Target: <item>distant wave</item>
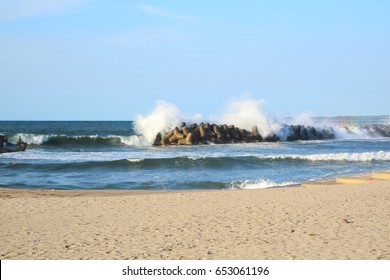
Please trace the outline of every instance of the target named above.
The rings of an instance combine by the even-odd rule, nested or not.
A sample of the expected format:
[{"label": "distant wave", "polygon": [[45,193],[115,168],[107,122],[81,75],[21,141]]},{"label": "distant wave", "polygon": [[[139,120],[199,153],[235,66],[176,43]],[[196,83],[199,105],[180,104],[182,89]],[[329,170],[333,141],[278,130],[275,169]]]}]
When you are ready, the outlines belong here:
[{"label": "distant wave", "polygon": [[341,161],[358,162],[381,161],[390,161],[390,152],[378,151],[380,152],[351,153],[333,153],[323,154],[301,155],[292,154],[274,155],[260,155],[256,157],[260,159],[283,160],[295,160],[318,161]]},{"label": "distant wave", "polygon": [[260,155],[232,156],[201,156],[197,157],[193,156],[189,156],[161,158],[130,158],[121,163],[131,166],[177,168],[199,168],[220,169],[231,168],[236,166],[257,165],[267,164],[276,161],[287,162],[292,161],[315,162],[324,162],[329,161],[344,162],[361,162],[384,161],[390,161],[390,152],[378,151],[380,152],[352,153],[339,153],[317,154],[306,155],[290,154]]},{"label": "distant wave", "polygon": [[61,135],[49,135],[29,134],[19,133],[9,137],[9,143],[16,143],[20,136],[20,139],[30,145],[58,146],[98,146],[102,147],[107,146],[136,146],[141,145],[139,137],[135,135],[129,136],[122,136],[112,135],[108,136],[88,135],[73,136]]},{"label": "distant wave", "polygon": [[185,157],[181,159],[185,159],[195,161],[217,161],[224,162],[228,161],[231,162],[238,161],[242,163],[245,162],[252,162],[252,163],[264,161],[285,160],[291,160],[314,161],[351,161],[356,162],[379,161],[390,161],[390,152],[379,151],[377,152],[351,153],[337,153],[315,154],[303,155],[293,154],[255,155],[254,156],[248,155],[244,156],[224,157]]},{"label": "distant wave", "polygon": [[[227,170],[232,168],[246,166],[259,166],[277,161],[283,163],[287,163],[296,161],[309,162],[343,162],[362,162],[385,161],[390,161],[390,152],[379,151],[381,152],[351,153],[339,153],[317,154],[306,155],[288,154],[263,155],[245,156],[209,156],[202,157],[186,156],[159,158],[138,158],[112,159],[105,157],[99,157],[99,152],[94,156],[90,155],[84,159],[74,155],[70,155],[67,159],[64,154],[60,154],[58,158],[54,157],[44,159],[51,161],[42,164],[34,162],[29,162],[28,153],[26,159],[22,162],[3,163],[1,167],[8,169],[43,169],[48,171],[53,170],[83,170],[97,168],[101,168],[117,170],[120,168],[134,168],[173,169],[171,170],[185,168],[190,169]],[[242,183],[232,182],[233,188],[241,188],[240,185],[244,184],[248,186],[252,184],[259,184],[259,182],[240,182]],[[9,155],[10,159],[14,159],[13,155]],[[267,186],[265,181],[260,183]],[[3,156],[5,159],[8,155]],[[273,185],[273,183],[271,183],[267,185]],[[39,155],[38,158],[42,159]]]}]

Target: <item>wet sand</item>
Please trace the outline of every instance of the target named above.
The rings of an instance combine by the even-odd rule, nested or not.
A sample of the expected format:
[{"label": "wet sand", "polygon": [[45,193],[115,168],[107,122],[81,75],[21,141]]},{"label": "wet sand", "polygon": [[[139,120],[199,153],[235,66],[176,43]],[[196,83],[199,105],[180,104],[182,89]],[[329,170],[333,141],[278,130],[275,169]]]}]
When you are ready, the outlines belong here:
[{"label": "wet sand", "polygon": [[161,192],[145,191],[74,191],[11,189],[0,189],[0,259],[171,259],[324,259],[390,259],[390,179],[383,171],[381,179],[367,175],[356,181],[356,176],[315,182],[304,183],[300,186],[254,190],[172,191]]}]

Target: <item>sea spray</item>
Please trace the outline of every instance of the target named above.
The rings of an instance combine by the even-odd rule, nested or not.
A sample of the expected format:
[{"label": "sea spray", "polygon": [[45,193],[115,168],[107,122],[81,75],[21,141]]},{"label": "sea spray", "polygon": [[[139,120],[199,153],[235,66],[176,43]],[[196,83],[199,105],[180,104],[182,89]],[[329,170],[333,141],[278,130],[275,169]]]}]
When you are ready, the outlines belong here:
[{"label": "sea spray", "polygon": [[139,115],[136,116],[135,121],[134,128],[137,133],[140,134],[146,143],[151,144],[155,138],[157,133],[161,132],[165,132],[171,129],[177,125],[179,121],[178,117],[179,117],[180,110],[173,104],[163,100],[158,100],[155,107],[151,113],[147,116]]},{"label": "sea spray", "polygon": [[[161,132],[163,134],[172,129],[180,124],[180,121],[199,122],[202,116],[200,113],[194,114],[182,113],[177,106],[172,103],[163,100],[159,100],[150,114],[145,116],[140,114],[136,116],[134,126],[135,131],[140,135],[141,139],[133,139],[133,144],[144,142],[148,144],[153,143],[157,133]],[[244,100],[232,100],[225,105],[224,112],[220,115],[212,115],[207,118],[213,122],[231,124],[244,129],[251,130],[253,126],[257,126],[260,134],[264,137],[277,133],[281,126],[279,124],[272,121],[262,112],[261,107],[264,103],[264,100],[259,100],[248,99]]]},{"label": "sea spray", "polygon": [[285,124],[294,125],[298,124],[306,126],[318,126],[318,124],[315,124],[313,118],[313,116],[311,112],[305,112],[295,117],[289,118],[287,118],[283,121]]},{"label": "sea spray", "polygon": [[260,134],[265,137],[278,132],[280,128],[280,125],[271,121],[262,111],[261,108],[265,102],[265,101],[261,99],[259,100],[247,99],[245,100],[233,100],[227,103],[225,107],[225,112],[221,116],[216,118],[220,124],[221,123],[232,124],[236,126],[244,129],[251,130],[253,126],[257,126]]}]

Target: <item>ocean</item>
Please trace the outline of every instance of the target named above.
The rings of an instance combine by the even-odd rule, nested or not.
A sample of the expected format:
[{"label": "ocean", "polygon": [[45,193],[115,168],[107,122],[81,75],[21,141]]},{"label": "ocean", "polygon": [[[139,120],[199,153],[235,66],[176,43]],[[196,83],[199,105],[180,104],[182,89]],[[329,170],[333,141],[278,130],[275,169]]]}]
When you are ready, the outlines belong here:
[{"label": "ocean", "polygon": [[[390,125],[390,116],[371,116],[369,117],[347,117],[313,118],[310,121],[314,127],[329,127],[335,134],[335,139],[326,140],[290,141],[182,146],[175,145],[155,147],[141,134],[136,122],[130,121],[0,121],[0,133],[8,135],[8,145],[16,144],[19,138],[29,144],[25,152],[5,153],[0,154],[0,187],[13,188],[66,189],[66,190],[89,189],[168,190],[247,189],[292,185],[305,181],[370,172],[374,170],[390,169],[390,138],[367,128],[373,124]],[[286,123],[295,121],[291,119],[284,119]]]}]

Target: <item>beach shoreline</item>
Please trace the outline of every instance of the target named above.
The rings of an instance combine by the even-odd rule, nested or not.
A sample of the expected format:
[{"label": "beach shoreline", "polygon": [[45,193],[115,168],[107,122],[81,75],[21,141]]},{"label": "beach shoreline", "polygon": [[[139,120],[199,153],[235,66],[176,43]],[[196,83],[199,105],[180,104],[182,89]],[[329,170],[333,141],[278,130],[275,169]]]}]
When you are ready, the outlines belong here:
[{"label": "beach shoreline", "polygon": [[296,187],[286,187],[251,190],[149,191],[114,190],[48,190],[0,188],[1,229],[0,234],[0,259],[210,259],[371,259],[390,259],[390,180],[386,178],[368,180],[367,175],[348,177],[354,179],[318,181]]}]

